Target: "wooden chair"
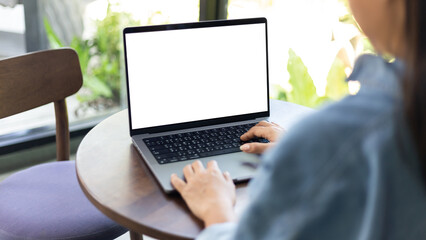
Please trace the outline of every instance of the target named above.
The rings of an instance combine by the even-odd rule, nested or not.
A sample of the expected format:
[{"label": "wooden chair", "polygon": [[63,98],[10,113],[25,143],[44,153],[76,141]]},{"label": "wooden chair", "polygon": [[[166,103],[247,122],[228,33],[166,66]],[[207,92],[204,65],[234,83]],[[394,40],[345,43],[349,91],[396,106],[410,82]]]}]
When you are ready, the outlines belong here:
[{"label": "wooden chair", "polygon": [[64,49],[50,50],[32,53],[0,61],[0,119],[19,113],[53,102],[55,110],[56,122],[56,132],[57,162],[41,164],[15,173],[0,183],[0,239],[114,239],[127,231],[127,230],[106,217],[91,204],[80,188],[76,175],[74,161],[62,161],[69,159],[70,151],[68,118],[65,98],[77,92],[82,85],[82,76],[77,54],[73,49]]}]

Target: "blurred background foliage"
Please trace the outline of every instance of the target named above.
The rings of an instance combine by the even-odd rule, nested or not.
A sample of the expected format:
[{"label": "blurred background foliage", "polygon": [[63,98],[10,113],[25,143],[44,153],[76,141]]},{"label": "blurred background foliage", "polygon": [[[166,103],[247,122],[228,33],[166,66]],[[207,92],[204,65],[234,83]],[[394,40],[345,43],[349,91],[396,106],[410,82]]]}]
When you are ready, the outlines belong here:
[{"label": "blurred background foliage", "polygon": [[[345,6],[346,12],[338,18],[339,23],[344,25],[356,27],[358,34],[346,39],[347,44],[342,44],[336,55],[334,60],[331,65],[326,78],[326,84],[324,94],[319,95],[316,87],[307,67],[301,58],[292,48],[289,49],[288,54],[287,70],[289,75],[288,86],[283,88],[281,84],[275,84],[272,88],[272,98],[291,102],[313,108],[317,108],[325,103],[336,101],[349,94],[356,94],[359,89],[359,84],[356,82],[347,82],[346,79],[352,71],[355,57],[363,53],[370,53],[374,55],[375,51],[369,40],[364,36],[356,21],[350,11],[347,0],[338,0],[339,3]],[[330,39],[331,43],[335,41],[334,28]]]},{"label": "blurred background foliage", "polygon": [[327,102],[338,100],[349,93],[348,84],[345,80],[346,78],[345,70],[346,66],[337,56],[330,69],[326,80],[327,82],[325,94],[324,96],[319,96],[315,85],[309,73],[307,68],[300,57],[291,49],[289,49],[289,57],[287,65],[287,70],[290,76],[289,81],[292,90],[287,90],[277,84],[273,86],[274,90],[273,97],[275,99],[286,101],[314,108],[319,106]]},{"label": "blurred background foliage", "polygon": [[[83,39],[80,37],[74,37],[69,47],[73,48],[78,54],[83,75],[84,81],[82,90],[78,92],[77,97],[80,103],[79,111],[83,113],[90,108],[97,110],[97,111],[120,106],[120,99],[124,63],[122,59],[122,28],[129,26],[141,25],[138,21],[134,20],[130,14],[123,12],[113,11],[112,4],[108,2],[106,17],[101,20],[96,20],[96,31],[91,39]],[[44,23],[50,46],[54,48],[64,47],[61,41],[51,27],[48,21],[45,18]]]},{"label": "blurred background foliage", "polygon": [[[339,28],[330,27],[332,31],[328,41],[332,46],[327,45],[331,52],[336,54],[333,61],[327,60],[321,66],[329,67],[327,76],[323,75],[319,77],[322,82],[326,81],[324,88],[317,86],[314,78],[310,69],[314,65],[307,65],[302,58],[292,47],[288,48],[288,57],[282,66],[288,71],[288,79],[279,78],[279,83],[272,83],[271,90],[271,98],[287,101],[314,108],[318,107],[325,103],[338,100],[348,94],[356,94],[358,86],[351,86],[345,80],[352,70],[355,57],[361,53],[368,52],[375,53],[368,39],[364,36],[349,10],[347,0],[335,0],[335,2],[345,6],[346,10],[337,19]],[[121,11],[114,10],[120,3],[116,0],[113,5],[109,0],[105,18],[95,21],[95,31],[92,37],[85,39],[81,37],[74,37],[70,45],[78,53],[84,78],[83,90],[78,93],[77,98],[81,105],[79,109],[83,113],[90,108],[97,111],[119,106],[121,97],[124,78],[124,71],[122,51],[122,29],[127,26],[141,25],[140,21],[134,19],[131,14]],[[55,48],[64,46],[51,27],[49,22],[45,19],[45,27],[51,47]],[[161,11],[156,11],[147,19],[145,24],[150,25],[154,23],[153,19],[163,18]],[[275,1],[252,0],[262,8],[272,7]],[[342,26],[349,26],[344,32],[350,32],[347,37],[342,37]],[[320,52],[313,52],[309,54],[317,59],[322,57]],[[168,19],[164,18],[161,23],[169,23]],[[238,0],[229,0],[230,5]],[[305,54],[303,58],[311,56]],[[315,21],[314,17],[309,21]]]}]

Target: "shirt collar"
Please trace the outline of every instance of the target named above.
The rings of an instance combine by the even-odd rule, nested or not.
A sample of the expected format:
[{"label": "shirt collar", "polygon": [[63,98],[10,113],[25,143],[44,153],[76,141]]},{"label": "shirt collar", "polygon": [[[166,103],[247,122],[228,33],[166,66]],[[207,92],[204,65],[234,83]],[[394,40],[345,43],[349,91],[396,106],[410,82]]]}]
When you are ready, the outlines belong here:
[{"label": "shirt collar", "polygon": [[360,82],[361,87],[360,91],[369,90],[375,90],[384,91],[393,95],[401,95],[400,84],[403,77],[404,71],[404,64],[402,61],[396,60],[392,62],[389,62],[385,60],[380,56],[370,54],[366,54],[360,56],[357,60],[354,67],[352,74],[346,79],[349,81],[355,80]]}]

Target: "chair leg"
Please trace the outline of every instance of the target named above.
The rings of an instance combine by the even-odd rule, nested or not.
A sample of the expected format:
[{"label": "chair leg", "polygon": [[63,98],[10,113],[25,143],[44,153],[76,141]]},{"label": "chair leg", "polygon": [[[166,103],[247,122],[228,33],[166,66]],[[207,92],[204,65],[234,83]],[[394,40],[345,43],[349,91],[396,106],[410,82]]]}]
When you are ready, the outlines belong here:
[{"label": "chair leg", "polygon": [[129,232],[130,234],[130,239],[133,240],[143,240],[143,236],[140,234],[136,232],[130,230]]}]

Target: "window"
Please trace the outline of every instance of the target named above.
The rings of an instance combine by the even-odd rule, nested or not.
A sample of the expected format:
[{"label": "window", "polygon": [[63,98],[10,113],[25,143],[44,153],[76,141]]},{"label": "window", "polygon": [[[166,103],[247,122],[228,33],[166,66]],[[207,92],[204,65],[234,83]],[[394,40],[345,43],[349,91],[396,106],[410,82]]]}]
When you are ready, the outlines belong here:
[{"label": "window", "polygon": [[[371,45],[361,33],[348,10],[346,0],[331,0],[325,1],[305,0],[282,1],[278,0],[84,0],[22,0],[23,4],[0,6],[0,58],[17,55],[30,51],[52,47],[70,46],[78,52],[84,78],[84,85],[79,93],[67,99],[71,131],[90,128],[107,116],[125,108],[126,102],[121,37],[121,31],[124,26],[162,24],[226,18],[232,19],[265,16],[268,20],[270,79],[272,97],[312,107],[316,107],[326,102],[338,99],[348,93],[355,93],[358,86],[345,83],[344,79],[352,70],[354,60],[361,52],[372,51]],[[23,114],[0,120],[0,148],[21,142],[32,136],[36,138],[54,134],[53,106],[47,105]]]},{"label": "window", "polygon": [[[69,117],[71,131],[92,127],[104,118],[124,108],[126,104],[125,87],[122,51],[121,32],[123,27],[135,25],[146,25],[198,21],[199,15],[199,0],[193,0],[68,0],[64,1],[54,0],[47,1],[31,0],[24,0],[22,4],[13,4],[9,6],[0,6],[0,58],[19,55],[29,51],[44,49],[49,45],[53,48],[65,46],[70,46],[78,52],[84,79],[84,84],[81,90],[74,96],[67,99]],[[54,120],[53,103],[24,113],[0,120],[0,148],[25,141],[29,139],[54,135]]]}]

